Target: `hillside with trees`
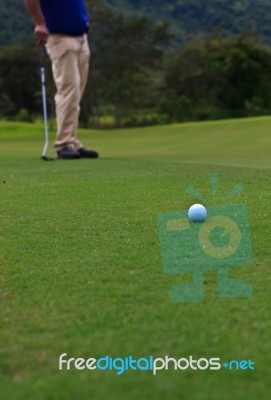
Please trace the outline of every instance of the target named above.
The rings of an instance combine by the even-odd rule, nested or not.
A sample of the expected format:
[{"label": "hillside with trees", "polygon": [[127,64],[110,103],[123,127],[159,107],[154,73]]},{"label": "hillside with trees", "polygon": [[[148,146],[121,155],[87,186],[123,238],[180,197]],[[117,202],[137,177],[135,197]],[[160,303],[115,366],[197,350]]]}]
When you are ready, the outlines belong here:
[{"label": "hillside with trees", "polygon": [[[263,11],[255,7],[254,25],[252,22],[253,6],[257,3],[252,0],[234,1],[215,0],[211,1],[190,0],[172,1],[153,1],[150,9],[146,1],[120,0],[110,1],[110,8],[98,0],[86,0],[91,21],[90,36],[92,57],[89,78],[81,107],[81,124],[86,127],[118,127],[250,116],[271,114],[271,53],[259,33],[266,34],[270,28],[263,24],[271,13],[264,15],[262,27],[257,25],[259,16]],[[5,40],[5,47],[0,50],[0,118],[15,120],[34,120],[42,115],[38,53],[33,43],[32,25],[24,10],[23,1],[13,0],[2,0],[1,7],[6,3],[5,13],[6,17],[0,29],[10,28],[1,36],[2,46]],[[48,106],[52,120],[54,116],[54,85],[52,80],[50,64],[48,60],[47,74]],[[258,4],[265,4],[267,13],[269,5],[264,0],[257,0]],[[179,21],[179,25],[162,22],[168,20]],[[172,35],[179,29],[182,33],[177,38]],[[208,18],[213,15],[213,26]],[[18,24],[13,22],[17,14]]]},{"label": "hillside with trees", "polygon": [[11,44],[20,43],[25,43],[30,41],[32,37],[32,33],[33,29],[32,25],[26,13],[23,0],[0,0],[0,49]]},{"label": "hillside with trees", "polygon": [[150,2],[143,0],[108,0],[107,3],[119,10],[124,10],[131,13],[143,13],[153,19],[158,20],[169,21],[173,31],[177,34],[180,43],[186,42],[195,34],[199,32],[211,32],[215,29],[219,29],[225,36],[235,35],[247,30],[256,30],[264,43],[271,43],[271,4],[270,0],[153,0]]},{"label": "hillside with trees", "polygon": [[[170,23],[170,29],[176,34],[176,43],[181,44],[187,42],[196,32],[210,32],[217,28],[226,36],[237,34],[246,30],[256,30],[264,43],[271,43],[271,0],[152,0],[151,2],[143,0],[86,0],[91,20],[95,18],[96,9],[106,6],[112,7],[114,11],[129,16],[144,15],[154,21],[166,21]],[[31,40],[32,36],[32,25],[25,11],[23,0],[0,0],[0,48],[15,43],[24,43]]]}]

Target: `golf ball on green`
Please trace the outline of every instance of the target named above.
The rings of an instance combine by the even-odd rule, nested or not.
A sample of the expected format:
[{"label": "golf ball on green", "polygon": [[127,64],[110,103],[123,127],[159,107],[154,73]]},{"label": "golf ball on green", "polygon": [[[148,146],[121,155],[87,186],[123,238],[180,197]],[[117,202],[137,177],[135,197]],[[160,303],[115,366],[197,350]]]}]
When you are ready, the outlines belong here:
[{"label": "golf ball on green", "polygon": [[205,207],[203,205],[199,204],[195,204],[191,206],[188,211],[188,216],[191,222],[204,222],[206,219],[207,215],[207,211]]}]

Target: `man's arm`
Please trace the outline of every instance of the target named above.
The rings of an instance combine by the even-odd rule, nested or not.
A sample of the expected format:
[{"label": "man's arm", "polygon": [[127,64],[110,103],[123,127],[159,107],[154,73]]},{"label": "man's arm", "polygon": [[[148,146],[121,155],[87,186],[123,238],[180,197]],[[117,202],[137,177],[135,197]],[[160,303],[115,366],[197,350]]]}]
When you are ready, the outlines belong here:
[{"label": "man's arm", "polygon": [[35,25],[35,33],[37,44],[38,45],[42,45],[46,43],[49,34],[45,21],[41,8],[40,4],[40,0],[24,0],[26,8],[33,21]]}]

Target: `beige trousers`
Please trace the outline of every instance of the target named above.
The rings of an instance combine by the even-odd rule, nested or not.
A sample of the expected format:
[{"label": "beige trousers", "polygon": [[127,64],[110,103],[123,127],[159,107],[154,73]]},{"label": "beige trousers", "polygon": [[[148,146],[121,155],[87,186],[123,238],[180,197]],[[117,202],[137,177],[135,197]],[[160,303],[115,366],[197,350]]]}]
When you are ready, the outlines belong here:
[{"label": "beige trousers", "polygon": [[77,129],[80,110],[80,103],[85,87],[87,81],[89,65],[90,52],[86,35],[78,37],[74,37],[56,34],[50,34],[46,46],[48,54],[51,60],[53,75],[57,91],[55,97],[57,124],[57,136],[55,142],[55,148],[58,150],[67,147],[74,149],[78,149],[83,146],[77,138]]}]

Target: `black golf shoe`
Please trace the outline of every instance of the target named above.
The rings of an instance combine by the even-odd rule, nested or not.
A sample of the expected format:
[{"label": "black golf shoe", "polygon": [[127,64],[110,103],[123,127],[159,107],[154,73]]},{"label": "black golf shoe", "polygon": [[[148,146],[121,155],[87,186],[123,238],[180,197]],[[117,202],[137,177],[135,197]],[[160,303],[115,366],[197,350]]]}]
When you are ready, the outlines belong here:
[{"label": "black golf shoe", "polygon": [[81,158],[80,154],[77,150],[70,148],[67,148],[69,147],[58,150],[57,153],[58,159],[77,159]]},{"label": "black golf shoe", "polygon": [[79,149],[78,148],[78,153],[79,153],[81,158],[98,158],[99,156],[98,152],[94,150],[90,150],[83,147]]}]

